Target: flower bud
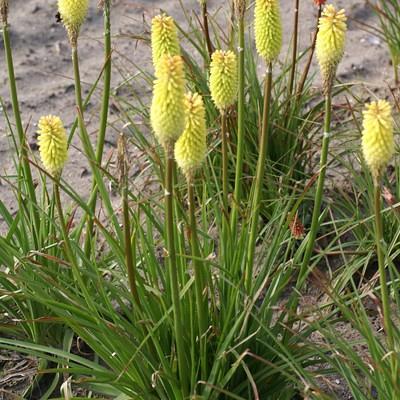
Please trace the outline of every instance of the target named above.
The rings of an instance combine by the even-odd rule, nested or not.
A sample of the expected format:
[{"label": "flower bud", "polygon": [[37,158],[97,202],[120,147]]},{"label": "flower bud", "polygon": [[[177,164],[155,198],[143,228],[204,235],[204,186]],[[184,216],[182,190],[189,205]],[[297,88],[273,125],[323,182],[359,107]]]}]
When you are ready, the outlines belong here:
[{"label": "flower bud", "polygon": [[255,35],[256,47],[259,55],[265,59],[267,63],[273,62],[278,56],[280,52],[282,44],[282,26],[278,0],[256,0],[255,11]]},{"label": "flower bud", "polygon": [[0,17],[2,21],[3,25],[7,25],[8,15],[8,0],[0,0]]},{"label": "flower bud", "polygon": [[394,152],[393,123],[392,113],[390,104],[385,100],[378,100],[367,105],[363,115],[362,147],[364,158],[376,182],[382,171],[386,167]]},{"label": "flower bud", "polygon": [[156,137],[161,145],[166,146],[175,142],[181,134],[185,125],[184,100],[185,85],[183,61],[181,56],[175,56],[171,57],[166,55],[160,59],[158,66],[158,76],[154,84],[153,97],[150,113],[151,123]]},{"label": "flower bud", "polygon": [[244,17],[246,10],[247,4],[247,0],[234,0],[234,5],[238,18],[244,18]]},{"label": "flower bud", "polygon": [[326,2],[326,0],[314,0],[315,5],[320,6],[325,4]]},{"label": "flower bud", "polygon": [[38,141],[40,154],[42,162],[47,171],[53,175],[59,175],[67,159],[67,135],[61,119],[56,116],[49,115],[41,117],[38,124]]},{"label": "flower bud", "polygon": [[177,141],[175,145],[175,156],[177,164],[189,180],[192,177],[196,170],[200,167],[206,156],[207,149],[206,144],[206,137],[207,133],[205,111],[204,104],[201,96],[195,92],[195,94],[189,93],[185,99],[186,121],[184,132]]},{"label": "flower bud", "polygon": [[67,31],[71,45],[76,48],[80,29],[86,17],[88,9],[88,0],[58,0],[58,9],[63,23]]},{"label": "flower bud", "polygon": [[180,55],[180,48],[178,39],[177,30],[175,23],[172,17],[163,14],[157,16],[153,18],[152,22],[151,35],[152,53],[153,63],[157,77],[157,72],[158,64],[163,55],[167,55],[171,56]]},{"label": "flower bud", "polygon": [[343,57],[345,45],[346,33],[347,28],[346,23],[347,18],[344,10],[337,11],[333,5],[327,5],[324,9],[321,17],[319,21],[319,29],[316,44],[316,54],[320,67],[323,80],[324,93],[326,94],[330,92],[336,73],[337,67]]},{"label": "flower bud", "polygon": [[212,99],[219,110],[223,110],[235,103],[238,87],[238,75],[237,56],[231,51],[225,51],[217,50],[212,54],[212,58],[210,66],[210,80],[209,84]]}]

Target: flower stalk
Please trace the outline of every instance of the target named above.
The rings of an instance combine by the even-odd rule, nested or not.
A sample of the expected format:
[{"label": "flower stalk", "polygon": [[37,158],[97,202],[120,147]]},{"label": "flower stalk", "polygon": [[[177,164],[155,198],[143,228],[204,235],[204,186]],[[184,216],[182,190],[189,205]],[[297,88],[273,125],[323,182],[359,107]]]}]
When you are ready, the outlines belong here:
[{"label": "flower stalk", "polygon": [[3,39],[8,76],[10,96],[11,98],[12,108],[20,147],[18,155],[21,161],[25,181],[30,203],[32,203],[33,227],[36,232],[34,236],[35,243],[37,240],[40,221],[37,205],[37,201],[31,169],[28,156],[25,133],[22,122],[21,114],[19,106],[18,92],[16,84],[16,80],[10,36],[8,22],[8,0],[2,0],[0,3],[0,16],[2,20],[2,25]]},{"label": "flower stalk", "polygon": [[118,166],[120,178],[120,184],[122,201],[123,217],[124,240],[125,254],[125,261],[128,277],[129,287],[134,300],[140,309],[141,304],[137,289],[136,278],[136,266],[135,264],[136,260],[135,247],[132,246],[131,229],[129,206],[128,189],[128,166],[127,157],[126,140],[124,134],[121,133],[118,140]]},{"label": "flower stalk", "polygon": [[179,374],[184,395],[186,396],[188,392],[188,366],[184,344],[184,326],[182,316],[180,298],[179,282],[177,264],[176,250],[174,230],[174,213],[173,196],[174,190],[173,186],[174,168],[175,164],[174,155],[174,144],[170,143],[165,146],[166,168],[164,191],[165,212],[166,232],[167,256],[170,283],[171,287],[172,300],[174,316],[174,325]]},{"label": "flower stalk", "polygon": [[251,215],[250,234],[247,253],[247,259],[245,273],[244,277],[246,290],[249,294],[252,284],[253,274],[253,268],[258,227],[261,204],[261,195],[265,173],[266,158],[268,153],[269,131],[269,123],[272,83],[272,63],[270,62],[267,67],[264,90],[263,116],[261,133],[259,145],[259,153],[255,181],[253,187],[253,196],[251,204]]},{"label": "flower stalk", "polygon": [[195,188],[192,175],[188,175],[187,179],[189,210],[190,236],[190,240],[192,255],[192,260],[195,279],[196,307],[198,320],[199,332],[200,354],[202,379],[207,379],[207,338],[206,334],[208,326],[207,306],[206,287],[205,283],[206,279],[203,272],[204,264],[200,261],[201,257],[199,249],[199,242],[197,232],[196,212],[195,201]]},{"label": "flower stalk", "polygon": [[244,154],[245,126],[245,26],[246,0],[236,0],[236,6],[238,25],[238,97],[238,106],[237,110],[238,116],[236,165],[235,176],[235,181],[231,219],[231,229],[233,233],[237,224],[239,211],[241,203],[242,191],[243,162]]},{"label": "flower stalk", "polygon": [[203,262],[201,261],[200,244],[197,233],[194,177],[196,172],[200,167],[204,161],[207,152],[206,141],[207,130],[206,125],[206,114],[204,104],[201,96],[196,93],[188,93],[185,98],[186,116],[186,120],[184,132],[175,144],[175,158],[179,167],[185,175],[187,184],[189,208],[189,239],[191,247],[192,257],[192,263],[194,271],[196,306],[198,326],[199,331],[198,334],[200,346],[200,355],[202,379],[206,379],[207,375],[207,339],[206,335],[208,324],[207,291],[206,287],[207,279],[206,273]]},{"label": "flower stalk", "polygon": [[[320,164],[317,186],[314,202],[310,232],[306,238],[307,242],[302,262],[296,284],[296,289],[300,290],[304,283],[311,268],[309,264],[311,259],[317,235],[320,225],[320,213],[322,204],[331,131],[332,97],[332,88],[338,66],[343,56],[345,47],[346,19],[345,11],[341,10],[337,11],[334,6],[329,5],[324,8],[321,18],[319,20],[319,29],[316,44],[316,51],[322,77],[323,81],[323,90],[325,97],[325,115]],[[297,309],[298,299],[295,299],[288,308],[292,311]]]},{"label": "flower stalk", "polygon": [[306,279],[310,261],[320,224],[320,216],[326,172],[327,166],[327,162],[331,130],[332,95],[330,91],[325,97],[325,117],[323,137],[319,172],[317,186],[314,203],[311,226],[309,234],[307,237],[307,244],[300,270],[296,286],[299,290],[303,285]]},{"label": "flower stalk", "polygon": [[[107,129],[109,105],[110,96],[112,63],[111,62],[111,55],[112,51],[111,46],[111,0],[104,0],[101,5],[103,7],[104,35],[104,54],[103,91],[100,122],[95,157],[97,165],[101,166],[104,149],[105,138]],[[89,256],[91,249],[91,241],[94,223],[93,218],[87,217],[87,228],[84,248],[86,256]],[[88,206],[94,215],[95,212],[97,197],[97,185],[93,180],[91,195]]]}]

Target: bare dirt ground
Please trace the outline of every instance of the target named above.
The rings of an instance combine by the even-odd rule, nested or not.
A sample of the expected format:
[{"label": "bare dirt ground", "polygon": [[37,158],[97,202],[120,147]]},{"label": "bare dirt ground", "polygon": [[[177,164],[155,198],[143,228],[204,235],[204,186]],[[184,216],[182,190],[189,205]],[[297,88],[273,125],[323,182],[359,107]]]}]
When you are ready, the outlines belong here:
[{"label": "bare dirt ground", "polygon": [[[11,0],[9,21],[14,51],[14,59],[22,113],[29,143],[33,151],[33,156],[37,155],[35,137],[36,125],[40,115],[59,114],[69,129],[75,119],[74,92],[69,46],[63,26],[56,22],[56,0]],[[179,24],[186,24],[179,0],[114,0],[112,19],[114,69],[113,82],[114,89],[125,78],[116,70],[120,69],[133,76],[141,71],[133,65],[151,69],[150,51],[146,45],[137,41],[132,37],[148,32],[148,25],[152,17],[162,9],[172,15]],[[339,0],[332,3],[346,8],[349,19],[349,31],[345,56],[339,70],[339,78],[345,82],[358,82],[374,91],[392,82],[392,69],[385,44],[375,35],[363,30],[359,22],[376,26],[377,21],[363,0]],[[97,8],[97,0],[91,0],[89,16],[81,32],[80,47],[81,72],[84,90],[86,95],[102,69],[103,52],[102,48],[103,26],[102,14]],[[13,192],[1,177],[13,174],[11,138],[5,126],[3,110],[0,110],[0,198],[13,212],[15,208]],[[76,138],[70,151],[68,164],[64,171],[64,177],[76,190],[85,195],[89,192],[91,177],[86,161],[80,150],[80,141]],[[311,0],[301,0],[300,17],[301,32],[300,39],[300,51],[307,49],[316,23],[316,8]],[[89,131],[95,141],[97,133],[101,91],[101,86],[91,100],[86,115]],[[285,39],[283,55],[287,52],[291,37],[294,0],[282,0],[281,5]],[[2,41],[0,41],[0,96],[6,104],[5,112],[11,115],[7,78]],[[227,0],[209,0],[211,14],[218,14],[218,19],[228,18]],[[110,154],[116,147],[116,139],[121,127],[117,124],[108,130],[105,153]],[[183,6],[198,13],[198,0],[182,0]],[[152,88],[138,88],[143,94],[143,99],[149,99]],[[351,399],[344,388],[338,395],[340,399]],[[111,120],[118,120],[118,115],[111,109]]]}]

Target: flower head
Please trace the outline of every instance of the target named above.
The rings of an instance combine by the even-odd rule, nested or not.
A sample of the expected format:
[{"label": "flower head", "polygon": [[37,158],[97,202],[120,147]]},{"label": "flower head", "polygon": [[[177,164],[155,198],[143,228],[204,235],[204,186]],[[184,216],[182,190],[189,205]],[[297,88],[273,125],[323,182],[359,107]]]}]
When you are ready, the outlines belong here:
[{"label": "flower head", "polygon": [[269,63],[275,60],[278,56],[280,52],[282,44],[282,27],[278,0],[256,0],[255,11],[255,37],[257,50],[261,57],[262,57]]},{"label": "flower head", "polygon": [[210,66],[210,86],[211,96],[216,106],[221,110],[223,110],[234,103],[237,95],[238,83],[237,60],[236,55],[231,51],[225,51],[217,50],[212,55],[212,60]]},{"label": "flower head", "polygon": [[80,29],[86,17],[88,9],[88,0],[58,0],[58,8],[61,18],[66,29],[72,46],[76,47]]},{"label": "flower head", "polygon": [[0,17],[4,25],[7,25],[8,11],[8,0],[0,0]]},{"label": "flower head", "polygon": [[347,28],[346,23],[347,18],[344,10],[337,11],[333,5],[327,5],[324,9],[321,17],[319,21],[319,29],[316,44],[316,54],[320,66],[324,84],[324,90],[327,94],[331,89],[336,73],[337,67],[343,57],[345,45],[346,33]]},{"label": "flower head", "polygon": [[153,98],[150,112],[151,122],[155,135],[160,143],[164,146],[173,143],[178,139],[182,132],[185,124],[184,101],[184,96],[185,86],[183,60],[181,56],[169,56],[165,55],[160,60],[158,67],[158,76],[155,82],[153,92]]},{"label": "flower head", "polygon": [[61,171],[67,159],[67,135],[61,119],[56,116],[49,115],[41,117],[38,124],[38,141],[40,154],[43,165],[52,175],[58,175]]},{"label": "flower head", "polygon": [[234,0],[234,5],[238,18],[243,18],[245,14],[247,5],[247,0]]},{"label": "flower head", "polygon": [[180,55],[180,48],[178,39],[177,30],[175,23],[172,17],[162,14],[154,17],[152,21],[151,36],[152,52],[153,64],[157,75],[158,64],[163,55],[167,55],[171,56]]},{"label": "flower head", "polygon": [[314,0],[314,3],[318,6],[324,5],[326,2],[326,0]]},{"label": "flower head", "polygon": [[206,144],[206,137],[207,133],[204,103],[201,96],[196,93],[194,94],[191,93],[187,94],[185,99],[186,119],[186,125],[183,133],[177,141],[175,145],[175,156],[177,164],[182,171],[186,176],[189,179],[201,165],[205,158],[207,149]]},{"label": "flower head", "polygon": [[389,103],[385,100],[378,100],[367,105],[363,115],[362,149],[365,160],[375,180],[378,178],[382,170],[386,167],[394,152],[393,123],[391,107]]}]

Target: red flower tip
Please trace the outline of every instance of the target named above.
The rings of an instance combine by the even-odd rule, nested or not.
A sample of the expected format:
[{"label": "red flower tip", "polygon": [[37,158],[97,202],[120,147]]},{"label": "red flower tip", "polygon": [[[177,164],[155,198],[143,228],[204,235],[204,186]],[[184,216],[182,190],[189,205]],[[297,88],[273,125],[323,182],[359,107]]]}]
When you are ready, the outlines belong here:
[{"label": "red flower tip", "polygon": [[324,5],[326,2],[326,0],[314,0],[314,3],[318,6]]}]

